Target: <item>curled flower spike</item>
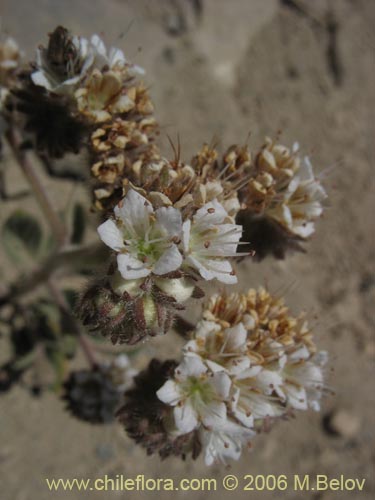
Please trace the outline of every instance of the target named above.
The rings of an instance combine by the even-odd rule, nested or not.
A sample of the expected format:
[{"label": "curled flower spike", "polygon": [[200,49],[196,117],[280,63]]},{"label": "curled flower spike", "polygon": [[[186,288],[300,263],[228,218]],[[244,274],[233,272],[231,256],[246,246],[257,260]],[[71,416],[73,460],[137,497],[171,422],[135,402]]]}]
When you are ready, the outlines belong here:
[{"label": "curled flower spike", "polygon": [[32,73],[31,77],[34,84],[43,87],[47,90],[59,94],[64,94],[72,92],[79,83],[87,74],[95,59],[95,53],[94,48],[87,39],[81,37],[73,36],[63,26],[58,26],[50,35],[48,48],[40,47],[37,52],[36,65],[36,71]]},{"label": "curled flower spike", "polygon": [[183,348],[183,360],[175,372],[156,393],[159,399],[174,408],[174,422],[180,434],[198,429],[207,464],[220,461],[225,463],[227,458],[239,459],[242,447],[249,444],[249,440],[269,422],[289,415],[292,410],[320,409],[319,401],[324,390],[324,380],[323,369],[327,356],[325,352],[316,353],[311,331],[303,317],[296,318],[291,315],[282,300],[274,297],[262,288],[258,291],[250,289],[246,294],[216,295],[211,298],[203,312],[203,319],[198,324],[192,338]]},{"label": "curled flower spike", "polygon": [[291,151],[284,146],[275,143],[268,138],[264,146],[256,157],[254,169],[246,189],[242,191],[243,201],[249,212],[260,217],[266,217],[277,222],[291,235],[298,239],[307,239],[314,231],[314,221],[323,213],[322,202],[328,196],[314,175],[312,166],[308,156],[302,160],[298,155],[299,147],[295,143]]},{"label": "curled flower spike", "polygon": [[[178,314],[190,298],[201,298],[206,294],[202,282],[217,280],[226,285],[238,283],[232,260],[254,254],[258,261],[270,254],[282,259],[288,249],[302,250],[301,244],[313,234],[316,220],[322,215],[326,193],[315,175],[309,157],[300,157],[298,143],[289,148],[269,139],[254,156],[247,145],[234,144],[220,153],[215,144],[205,144],[186,164],[181,158],[180,143],[170,143],[174,153],[172,160],[164,157],[156,142],[159,127],[147,86],[137,78],[145,72],[127,60],[121,48],[107,48],[98,34],[86,39],[58,26],[49,36],[48,47],[39,47],[34,63],[20,71],[20,52],[12,38],[0,43],[0,111],[10,148],[27,176],[49,222],[54,221],[54,209],[24,149],[33,148],[40,156],[49,174],[65,176],[65,172],[54,170],[53,160],[72,152],[87,162],[87,171],[76,175],[83,182],[89,180],[94,209],[102,213],[97,231],[101,241],[111,249],[103,266],[106,271],[94,278],[76,302],[75,313],[89,332],[108,338],[114,344],[135,345],[174,328],[185,340],[180,361],[153,359],[144,371],[135,372],[125,354],[100,364],[81,334],[81,328],[70,314],[70,303],[56,284],[49,283],[55,304],[42,301],[35,310],[43,321],[43,340],[57,362],[72,357],[75,343],[69,334],[64,340],[53,332],[55,312],[60,310],[58,330],[66,324],[78,338],[92,369],[73,371],[64,384],[63,398],[69,411],[76,417],[92,423],[112,422],[116,415],[130,437],[150,454],[196,459],[202,452],[206,465],[238,460],[256,434],[298,411],[319,410],[325,387],[326,352],[317,350],[310,327],[304,315],[294,316],[282,299],[261,288],[239,293],[215,293],[204,305],[196,324]],[[29,366],[30,349],[35,347],[34,327],[25,340],[17,321],[20,311],[27,321],[27,309],[18,311],[19,281],[5,288],[3,304],[12,301],[11,322],[14,357],[0,368],[0,390],[7,391]],[[49,259],[47,273],[32,273],[28,284],[48,279],[56,267],[69,265],[82,251],[64,252],[60,245]],[[82,209],[75,207],[72,232],[65,226],[58,233],[71,234],[72,243],[81,243]]]}]

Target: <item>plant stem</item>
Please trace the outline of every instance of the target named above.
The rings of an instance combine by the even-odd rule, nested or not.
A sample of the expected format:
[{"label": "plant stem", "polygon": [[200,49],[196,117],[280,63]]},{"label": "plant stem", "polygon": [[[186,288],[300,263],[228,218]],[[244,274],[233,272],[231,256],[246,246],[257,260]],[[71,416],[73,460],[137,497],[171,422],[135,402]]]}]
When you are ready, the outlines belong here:
[{"label": "plant stem", "polygon": [[57,211],[54,204],[45,188],[41,182],[36,172],[32,161],[30,152],[21,150],[20,147],[22,143],[22,137],[20,133],[15,127],[11,127],[7,135],[7,138],[12,151],[20,166],[24,174],[32,188],[38,203],[46,218],[53,234],[59,246],[63,245],[67,239],[67,233],[66,228]]},{"label": "plant stem", "polygon": [[[48,222],[57,243],[57,248],[60,249],[67,242],[68,232],[56,209],[54,204],[40,180],[35,168],[29,152],[22,151],[20,147],[22,143],[22,137],[19,131],[13,125],[10,129],[7,135],[8,141],[13,153],[19,164],[32,189],[42,211]],[[19,294],[26,289],[30,289],[35,283],[46,282],[51,294],[62,311],[66,316],[70,323],[71,328],[76,333],[83,351],[88,361],[93,368],[98,365],[95,354],[84,333],[83,327],[79,322],[72,314],[69,306],[64,295],[54,282],[52,274],[56,268],[56,260],[59,253],[55,251],[48,260],[49,265],[44,268],[43,267],[31,275],[29,283],[23,282],[21,287],[19,282],[13,289],[12,296]]]},{"label": "plant stem", "polygon": [[69,321],[71,326],[77,335],[82,349],[89,363],[94,369],[98,364],[95,353],[84,332],[83,328],[80,323],[72,314],[70,310],[69,304],[67,302],[65,297],[61,291],[56,285],[52,277],[48,281],[48,287],[57,304],[61,310],[66,316]]},{"label": "plant stem", "polygon": [[28,275],[22,275],[7,287],[1,287],[0,292],[0,308],[19,297],[28,293],[47,281],[58,269],[64,266],[68,268],[79,268],[83,267],[87,268],[91,262],[95,263],[98,259],[105,260],[107,251],[102,245],[95,243],[95,244],[62,249],[46,258],[40,266]]}]

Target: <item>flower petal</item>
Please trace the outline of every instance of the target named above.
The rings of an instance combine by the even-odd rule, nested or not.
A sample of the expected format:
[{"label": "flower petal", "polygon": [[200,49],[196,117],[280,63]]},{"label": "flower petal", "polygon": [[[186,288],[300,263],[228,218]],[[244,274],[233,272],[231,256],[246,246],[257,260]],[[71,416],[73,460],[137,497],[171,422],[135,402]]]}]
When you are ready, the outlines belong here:
[{"label": "flower petal", "polygon": [[205,426],[214,428],[225,424],[227,417],[227,411],[226,406],[224,402],[219,402],[215,401],[201,408],[201,419]]},{"label": "flower petal", "polygon": [[178,384],[172,380],[167,380],[164,384],[156,393],[157,397],[163,402],[170,405],[175,406],[181,399],[181,394]]},{"label": "flower petal", "polygon": [[155,264],[153,270],[154,274],[159,275],[163,275],[173,271],[177,269],[181,266],[183,259],[181,254],[178,249],[176,245],[173,244],[165,251]]},{"label": "flower petal", "polygon": [[176,379],[183,380],[191,376],[198,377],[207,371],[207,366],[203,362],[200,357],[192,356],[187,356],[183,358],[183,361],[178,366],[175,371]]},{"label": "flower petal", "polygon": [[123,239],[123,236],[121,232],[114,221],[109,219],[100,225],[97,230],[102,241],[108,246],[114,250],[118,252],[125,247]]},{"label": "flower petal", "polygon": [[228,398],[230,390],[232,383],[230,378],[224,371],[216,373],[209,382],[210,384],[214,389],[217,394],[224,400]]},{"label": "flower petal", "polygon": [[198,420],[197,415],[195,411],[190,404],[186,403],[183,405],[174,407],[174,416],[176,425],[179,431],[184,434],[190,432],[195,429],[198,425]]},{"label": "flower petal", "polygon": [[149,227],[149,215],[153,213],[153,207],[148,200],[131,188],[122,202],[117,205],[114,210],[116,217],[122,220],[126,228],[129,228],[132,233],[136,233],[132,235],[144,237]]},{"label": "flower petal", "polygon": [[167,234],[171,237],[175,236],[180,237],[182,228],[182,220],[180,211],[172,207],[161,207],[155,211],[156,218],[159,225],[164,229]]},{"label": "flower petal", "polygon": [[147,276],[151,273],[151,270],[146,267],[144,263],[128,254],[119,254],[117,257],[117,262],[119,271],[124,279],[136,279],[141,278]]}]

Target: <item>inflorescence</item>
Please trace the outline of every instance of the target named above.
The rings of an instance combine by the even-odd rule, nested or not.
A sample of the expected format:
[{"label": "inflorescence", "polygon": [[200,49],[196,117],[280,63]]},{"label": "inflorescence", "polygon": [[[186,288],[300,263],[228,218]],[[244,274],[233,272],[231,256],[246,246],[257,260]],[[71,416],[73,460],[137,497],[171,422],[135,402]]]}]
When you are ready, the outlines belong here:
[{"label": "inflorescence", "polygon": [[[82,294],[76,308],[77,315],[88,329],[110,339],[114,343],[134,344],[172,329],[177,314],[191,298],[200,299],[204,296],[204,282],[215,280],[225,285],[237,284],[236,268],[239,261],[249,256],[259,260],[270,254],[283,259],[287,250],[299,248],[314,232],[316,219],[322,215],[326,192],[315,175],[309,157],[301,157],[298,144],[288,148],[269,138],[255,154],[246,145],[233,145],[221,153],[213,146],[205,143],[187,164],[181,161],[179,150],[171,160],[163,155],[156,143],[159,128],[147,87],[142,81],[144,70],[128,61],[120,49],[107,49],[99,36],[78,37],[59,25],[49,36],[48,46],[39,48],[30,69],[21,66],[19,49],[11,38],[0,44],[1,113],[11,125],[20,128],[36,150],[52,159],[71,153],[86,151],[88,160],[87,178],[91,177],[92,206],[100,218],[97,234],[112,253],[105,272],[97,275]],[[294,410],[318,410],[324,387],[323,367],[326,361],[326,352],[317,352],[311,331],[304,316],[294,317],[281,299],[263,289],[214,295],[206,301],[200,320],[192,330],[179,361],[154,361],[135,377],[133,387],[125,392],[124,403],[117,413],[129,436],[151,453],[196,458],[202,451],[207,465],[239,457],[243,448],[249,446],[254,436],[271,423],[291,415]],[[125,385],[112,382],[110,367],[102,365],[93,370],[73,373],[65,385],[65,399],[71,412],[80,418],[94,422],[111,420]]]}]

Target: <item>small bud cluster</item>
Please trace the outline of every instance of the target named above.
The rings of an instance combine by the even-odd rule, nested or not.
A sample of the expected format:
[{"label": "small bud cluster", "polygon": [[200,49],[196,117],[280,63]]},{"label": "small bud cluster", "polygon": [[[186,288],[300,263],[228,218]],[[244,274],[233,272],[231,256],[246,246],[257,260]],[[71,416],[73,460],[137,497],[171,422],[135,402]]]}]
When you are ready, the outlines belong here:
[{"label": "small bud cluster", "polygon": [[246,294],[214,295],[207,304],[191,339],[183,349],[183,359],[156,392],[158,399],[173,410],[173,416],[163,408],[166,420],[164,429],[169,429],[170,437],[189,435],[196,432],[204,452],[206,463],[226,462],[227,458],[238,459],[244,446],[248,446],[255,434],[278,419],[287,417],[294,410],[320,409],[320,399],[324,389],[323,367],[327,356],[325,352],[317,352],[310,330],[304,316],[293,317],[282,301],[263,289],[251,289]]},{"label": "small bud cluster", "polygon": [[129,385],[135,372],[130,366],[129,361],[126,355],[120,355],[110,363],[99,365],[90,370],[80,370],[71,373],[68,380],[64,383],[64,391],[63,398],[67,403],[67,409],[76,417],[82,420],[97,424],[104,424],[113,422],[115,417],[116,410],[121,403],[121,396],[123,392]]},{"label": "small bud cluster", "polygon": [[133,345],[147,337],[167,333],[173,322],[175,312],[184,308],[181,303],[192,296],[199,294],[193,279],[185,276],[181,273],[177,273],[173,276],[153,279],[149,277],[137,279],[124,280],[117,270],[116,273],[99,280],[90,285],[81,297],[77,307],[77,313],[85,325],[92,331],[96,331],[109,338],[113,344],[122,343]]}]

